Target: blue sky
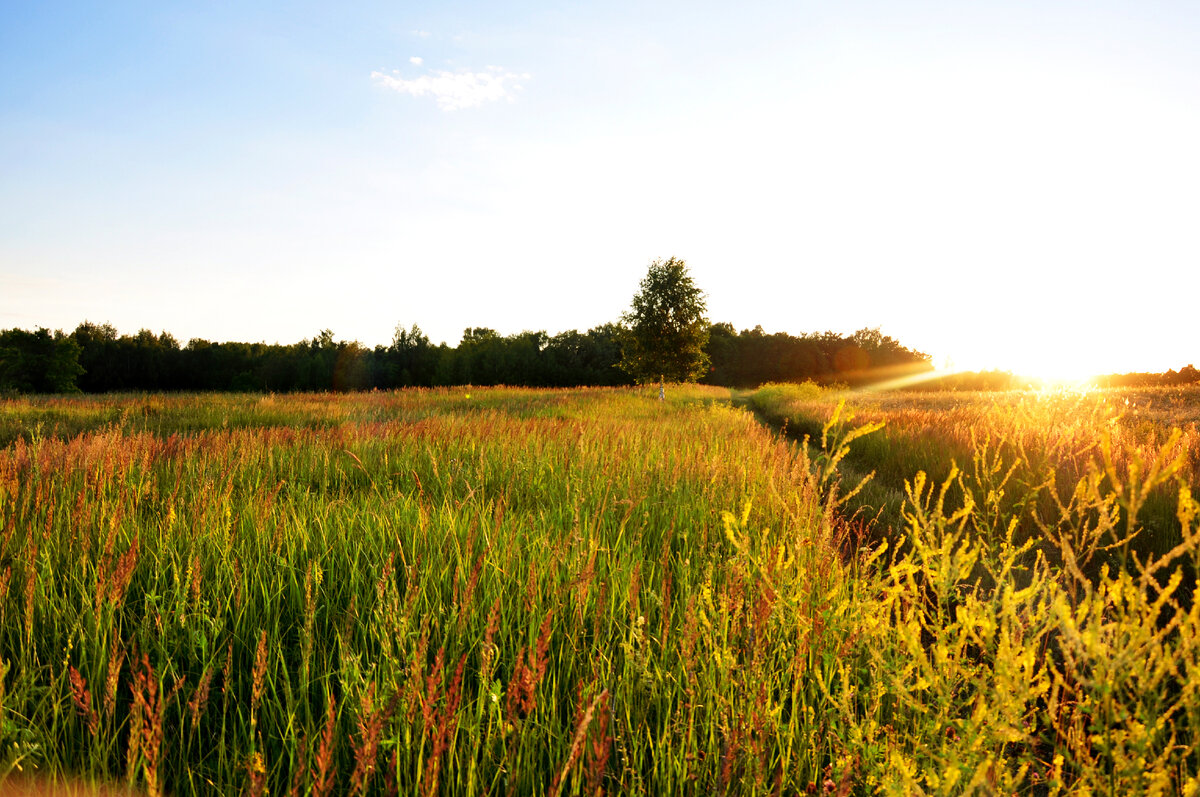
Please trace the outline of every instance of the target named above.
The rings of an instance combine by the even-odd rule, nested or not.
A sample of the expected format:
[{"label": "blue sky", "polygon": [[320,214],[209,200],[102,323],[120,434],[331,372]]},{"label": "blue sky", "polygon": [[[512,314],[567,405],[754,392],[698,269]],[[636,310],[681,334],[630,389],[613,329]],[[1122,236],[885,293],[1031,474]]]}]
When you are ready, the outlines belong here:
[{"label": "blue sky", "polygon": [[619,317],[653,258],[686,258],[716,320],[795,333],[873,327],[960,366],[1072,372],[1172,368],[1200,360],[1196,299],[1200,278],[1200,5],[1180,2],[889,2],[807,3],[0,3],[0,326],[71,328],[84,319],[214,340],[298,341],[330,327],[339,338],[385,344],[396,324],[419,324],[434,340],[455,343],[468,325],[501,331],[584,329]]}]

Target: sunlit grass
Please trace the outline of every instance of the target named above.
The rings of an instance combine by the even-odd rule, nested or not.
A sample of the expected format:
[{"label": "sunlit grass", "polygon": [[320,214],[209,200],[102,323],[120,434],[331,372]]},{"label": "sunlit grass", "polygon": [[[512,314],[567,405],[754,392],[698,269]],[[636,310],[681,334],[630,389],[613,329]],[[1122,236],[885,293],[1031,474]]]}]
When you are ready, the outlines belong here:
[{"label": "sunlit grass", "polygon": [[[1181,458],[1181,475],[1194,487],[1200,487],[1200,387],[1135,389],[1042,390],[981,393],[940,392],[926,393],[821,390],[813,386],[771,385],[754,394],[753,405],[795,435],[818,439],[820,430],[841,400],[855,423],[883,423],[883,430],[859,443],[847,457],[850,469],[875,474],[870,500],[858,502],[863,511],[873,516],[882,510],[885,523],[899,525],[905,482],[920,470],[941,481],[954,465],[969,470],[981,448],[1015,466],[1009,496],[1036,497],[1045,512],[1053,511],[1051,490],[1042,488],[1053,473],[1053,485],[1060,494],[1075,484],[1099,454],[1102,440],[1109,439],[1116,466],[1125,467],[1134,453],[1146,460],[1167,443],[1173,428],[1180,431],[1179,439],[1171,443],[1174,455]],[[1164,487],[1153,495],[1142,521],[1151,527],[1141,544],[1165,550],[1179,541],[1174,492]],[[1022,522],[1032,529],[1033,519],[1027,514]]]},{"label": "sunlit grass", "polygon": [[[1200,611],[1188,592],[1195,570],[1194,425],[1173,438],[1161,418],[1188,418],[1188,396],[987,397],[968,402],[880,395],[845,398],[811,386],[770,386],[750,397],[760,411],[825,444],[804,448],[776,435],[714,388],[668,388],[665,403],[653,391],[466,389],[333,396],[143,396],[7,402],[0,410],[11,444],[0,453],[0,772],[70,777],[151,793],[397,794],[798,793],[1193,793],[1200,758],[1191,741],[1200,719],[1196,690]],[[892,533],[870,537],[857,507],[896,496]],[[1175,544],[1140,548],[1163,506],[1175,517]]]},{"label": "sunlit grass", "polygon": [[[880,533],[885,539],[872,553],[879,566],[857,570],[849,585],[860,659],[839,657],[838,689],[831,692],[847,742],[845,756],[862,770],[855,782],[888,794],[1038,793],[1195,794],[1199,756],[1193,740],[1200,718],[1200,602],[1195,601],[1200,508],[1191,495],[1197,480],[1197,391],[890,396],[837,393],[806,385],[770,385],[749,397],[762,414],[823,444],[813,464],[833,488],[826,506],[845,513],[856,506],[835,497],[863,477],[850,463],[878,468],[877,481],[898,480],[902,494]],[[859,513],[870,508],[865,492],[857,495]]]}]

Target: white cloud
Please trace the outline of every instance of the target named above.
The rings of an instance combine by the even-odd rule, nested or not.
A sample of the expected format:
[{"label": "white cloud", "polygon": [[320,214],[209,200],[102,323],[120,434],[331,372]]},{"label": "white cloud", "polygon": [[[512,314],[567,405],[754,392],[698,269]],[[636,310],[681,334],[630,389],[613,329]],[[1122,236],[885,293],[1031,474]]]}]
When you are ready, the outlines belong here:
[{"label": "white cloud", "polygon": [[423,59],[418,56],[414,56],[409,58],[409,62],[415,65],[419,66],[423,64]]},{"label": "white cloud", "polygon": [[428,38],[432,35],[430,32],[422,30],[414,30],[411,34],[419,38]]},{"label": "white cloud", "polygon": [[[435,98],[440,109],[450,111],[480,106],[485,103],[501,100],[512,101],[522,86],[514,81],[531,78],[528,73],[519,74],[507,72],[500,67],[490,66],[483,72],[460,71],[454,72],[435,70],[414,79],[403,79],[396,70],[391,75],[376,71],[371,74],[372,79],[387,88],[417,97],[430,96]],[[409,59],[419,65],[420,58]]]}]

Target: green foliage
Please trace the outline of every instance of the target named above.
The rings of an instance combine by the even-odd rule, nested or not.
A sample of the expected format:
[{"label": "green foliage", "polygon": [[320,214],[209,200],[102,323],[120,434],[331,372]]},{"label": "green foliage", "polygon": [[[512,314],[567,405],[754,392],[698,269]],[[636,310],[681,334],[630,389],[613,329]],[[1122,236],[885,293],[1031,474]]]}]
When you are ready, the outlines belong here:
[{"label": "green foliage", "polygon": [[633,298],[631,309],[622,317],[628,328],[620,367],[641,384],[665,379],[674,382],[695,382],[708,373],[710,359],[705,349],[709,336],[709,322],[705,316],[706,306],[704,294],[694,283],[683,260],[672,258],[652,262],[638,292]]},{"label": "green foliage", "polygon": [[[171,335],[142,330],[136,335],[119,335],[112,326],[83,323],[69,337],[81,348],[80,361],[85,369],[78,386],[90,393],[133,391],[193,391],[212,390],[245,392],[350,391],[457,384],[547,386],[607,386],[630,383],[616,366],[620,358],[620,327],[608,323],[582,333],[572,330],[551,337],[543,331],[527,331],[505,337],[488,328],[468,328],[458,346],[433,345],[417,325],[396,328],[391,345],[369,349],[355,341],[337,340],[332,330],[323,330],[312,339],[289,345],[192,340],[182,349]],[[26,381],[8,389],[18,392],[35,392]]]},{"label": "green foliage", "polygon": [[736,332],[729,323],[712,324],[707,350],[712,358],[712,371],[706,379],[706,383],[753,388],[767,383],[816,381],[824,384],[869,385],[930,371],[929,356],[902,346],[894,339],[881,333],[878,328],[861,329],[849,337],[833,332],[795,336],[782,332],[767,335],[761,327]]},{"label": "green foliage", "polygon": [[51,393],[68,393],[79,392],[75,380],[84,372],[79,362],[80,348],[72,338],[59,331],[52,333],[47,329],[40,328],[33,333],[18,329],[0,330],[0,391]]},{"label": "green foliage", "polygon": [[415,323],[408,330],[397,324],[390,348],[385,352],[376,351],[376,361],[382,361],[374,385],[387,387],[407,387],[415,385],[432,385],[439,357],[437,349],[432,346],[429,339]]}]

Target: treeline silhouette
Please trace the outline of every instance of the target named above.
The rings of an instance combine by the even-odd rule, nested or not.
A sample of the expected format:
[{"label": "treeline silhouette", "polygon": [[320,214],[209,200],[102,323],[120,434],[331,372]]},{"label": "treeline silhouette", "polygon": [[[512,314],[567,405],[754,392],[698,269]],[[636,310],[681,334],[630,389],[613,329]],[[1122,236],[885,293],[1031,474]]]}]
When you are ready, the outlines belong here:
[{"label": "treeline silhouette", "polygon": [[[121,335],[110,325],[84,322],[71,333],[14,329],[0,331],[0,391],[26,393],[153,391],[343,391],[466,384],[546,387],[630,385],[632,379],[619,368],[624,328],[611,322],[583,332],[572,330],[552,336],[541,330],[504,336],[489,328],[467,328],[457,346],[433,344],[418,326],[398,327],[390,345],[368,348],[355,341],[338,341],[329,329],[293,345],[192,340],[182,346],[172,335],[143,329],[134,335]],[[729,323],[712,324],[707,349],[713,366],[702,382],[733,387],[753,387],[769,381],[806,381],[860,385],[930,368],[927,355],[909,349],[875,329],[863,329],[847,337],[833,332],[796,336],[784,333],[767,334],[759,327],[738,332]]]},{"label": "treeline silhouette", "polygon": [[796,382],[809,381],[857,386],[887,381],[933,370],[928,355],[907,348],[875,328],[862,329],[847,337],[833,332],[795,336],[785,333],[766,334],[759,325],[753,329],[736,332],[731,324],[719,323],[711,326],[707,350],[712,362],[712,369],[706,382],[724,386],[750,388],[769,382]]},{"label": "treeline silhouette", "polygon": [[[72,332],[12,329],[0,331],[0,393],[88,393],[146,391],[223,391],[246,392],[343,391],[468,384],[552,387],[628,385],[632,379],[619,368],[624,328],[611,322],[581,333],[573,330],[551,336],[542,331],[502,336],[489,328],[467,328],[457,346],[433,344],[418,326],[398,327],[390,345],[368,348],[355,341],[337,341],[329,329],[293,345],[192,340],[182,346],[172,335],[143,329],[134,335],[121,335],[110,325],[84,322]],[[1038,381],[1001,371],[932,374],[928,355],[909,349],[877,329],[863,329],[849,336],[828,332],[796,336],[782,332],[767,334],[760,328],[738,331],[730,323],[711,324],[707,350],[712,366],[703,383],[748,389],[769,382],[813,382],[851,386],[889,383],[910,391],[998,391],[1039,387]],[[1200,370],[1191,365],[1164,373],[1133,373],[1098,377],[1092,381],[1100,387],[1147,387],[1200,383]]]}]

